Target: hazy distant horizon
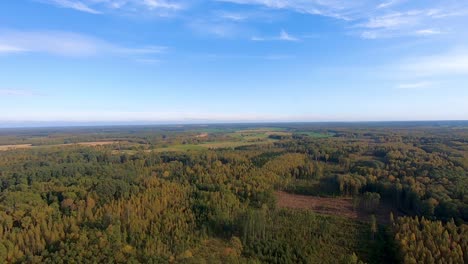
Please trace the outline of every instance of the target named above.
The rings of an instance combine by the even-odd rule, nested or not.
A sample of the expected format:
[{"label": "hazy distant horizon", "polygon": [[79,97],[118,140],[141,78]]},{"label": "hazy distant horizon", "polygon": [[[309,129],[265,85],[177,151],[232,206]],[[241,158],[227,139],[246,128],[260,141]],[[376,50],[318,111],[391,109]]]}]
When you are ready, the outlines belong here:
[{"label": "hazy distant horizon", "polygon": [[335,125],[344,124],[413,124],[427,124],[440,123],[453,125],[461,123],[468,125],[468,120],[365,120],[345,121],[341,120],[329,121],[290,121],[286,120],[278,121],[267,120],[253,121],[204,120],[174,120],[176,121],[134,122],[69,122],[65,121],[49,122],[0,122],[0,129],[31,128],[56,128],[79,127],[103,127],[136,126],[150,127],[155,126],[199,126],[222,125],[264,125],[299,124]]}]

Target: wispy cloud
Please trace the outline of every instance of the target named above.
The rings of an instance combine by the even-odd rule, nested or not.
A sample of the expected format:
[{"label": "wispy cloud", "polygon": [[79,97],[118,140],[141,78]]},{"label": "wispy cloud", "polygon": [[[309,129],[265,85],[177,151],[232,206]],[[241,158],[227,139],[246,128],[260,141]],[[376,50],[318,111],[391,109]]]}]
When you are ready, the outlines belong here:
[{"label": "wispy cloud", "polygon": [[220,38],[226,38],[228,39],[243,36],[247,33],[248,29],[244,26],[237,23],[232,22],[228,21],[210,20],[200,19],[196,19],[188,22],[187,26],[198,35],[209,35],[214,36]]},{"label": "wispy cloud", "polygon": [[318,0],[216,0],[222,2],[228,2],[237,4],[250,5],[258,5],[267,7],[273,9],[287,9],[306,14],[318,15],[323,16],[331,17],[344,20],[350,20],[349,15],[353,15],[351,9],[362,4],[360,1],[329,0],[328,1]]},{"label": "wispy cloud", "polygon": [[234,53],[221,53],[217,54],[213,53],[204,53],[202,54],[196,54],[196,55],[192,57],[198,60],[196,61],[203,60],[267,60],[272,61],[287,60],[295,58],[295,56],[290,54],[264,54],[256,55],[252,54]]},{"label": "wispy cloud", "polygon": [[80,1],[68,0],[42,0],[42,2],[48,3],[64,8],[68,8],[83,12],[94,14],[100,14],[101,12],[94,9],[90,7],[86,4]]},{"label": "wispy cloud", "polygon": [[160,8],[165,9],[171,9],[175,10],[182,9],[182,4],[173,2],[170,2],[162,0],[143,0],[142,3],[151,9],[156,9]]},{"label": "wispy cloud", "polygon": [[[380,38],[418,36],[423,36],[427,37],[440,35],[442,33],[449,33],[465,29],[460,26],[468,22],[466,15],[468,15],[468,2],[462,3],[455,5],[446,5],[448,6],[430,4],[433,2],[429,2],[424,8],[416,9],[404,10],[404,8],[398,8],[394,11],[377,12],[368,17],[362,22],[355,24],[354,27],[359,29],[358,31],[363,38]],[[459,11],[460,10],[467,10],[467,12]]]},{"label": "wispy cloud", "polygon": [[157,65],[161,63],[162,61],[158,59],[135,59],[135,62],[148,65]]},{"label": "wispy cloud", "polygon": [[185,1],[179,0],[36,0],[36,1],[57,6],[59,7],[73,9],[75,10],[92,14],[99,14],[111,12],[116,10],[133,13],[139,13],[143,11],[151,11],[149,12],[161,11],[165,12],[170,11],[176,11],[185,8]]},{"label": "wispy cloud", "polygon": [[9,45],[5,44],[0,44],[0,54],[5,53],[14,53],[23,52],[27,50],[22,49],[22,48]]},{"label": "wispy cloud", "polygon": [[[194,29],[205,27],[207,32],[218,36],[225,37],[233,33],[235,27],[224,22],[239,23],[255,19],[250,17],[257,12],[268,13],[264,10],[286,10],[299,13],[325,17],[344,21],[346,30],[353,35],[359,36],[365,39],[371,39],[401,37],[437,37],[436,31],[428,32],[428,28],[437,28],[439,32],[456,32],[456,30],[449,30],[457,19],[467,23],[468,7],[468,1],[447,0],[443,2],[431,0],[409,5],[409,0],[382,0],[377,3],[373,0],[285,0],[199,0],[195,1],[187,0],[34,0],[41,2],[92,14],[115,13],[135,14],[139,16],[147,14],[155,14],[161,16],[170,16],[177,13],[181,10],[187,10],[194,6],[198,6],[197,10],[204,10],[199,14],[186,20],[193,20]],[[249,6],[248,10],[224,11],[219,11],[219,5],[215,5],[217,10],[210,9],[213,1]],[[199,20],[211,20],[207,17],[210,12],[217,13],[217,17],[226,20],[206,25],[200,25]],[[457,21],[457,25],[464,24]],[[253,16],[260,20],[259,16]]]},{"label": "wispy cloud", "polygon": [[430,36],[439,34],[443,31],[432,28],[432,26],[437,25],[443,26],[443,23],[436,23],[441,21],[438,21],[432,16],[439,11],[431,9],[426,9],[422,10],[413,10],[402,12],[393,12],[378,16],[373,16],[364,22],[356,24],[354,27],[362,30],[360,34],[361,37],[369,39],[383,38],[407,36]]},{"label": "wispy cloud", "polygon": [[234,12],[221,11],[217,11],[216,14],[219,18],[231,21],[238,22],[244,21],[248,19],[250,15],[246,13]]},{"label": "wispy cloud", "polygon": [[420,18],[422,11],[411,11],[413,12],[402,13],[398,12],[370,18],[367,22],[358,25],[356,26],[371,29],[395,29],[406,25],[411,25],[417,23]]},{"label": "wispy cloud", "polygon": [[402,0],[389,0],[391,1],[387,1],[383,2],[376,7],[379,9],[388,8],[392,6],[396,5],[402,2]]},{"label": "wispy cloud", "polygon": [[295,42],[300,41],[300,38],[293,36],[283,29],[279,34],[278,36],[272,37],[261,37],[255,36],[251,37],[251,40],[254,41],[260,41],[258,42],[265,41],[286,41]]},{"label": "wispy cloud", "polygon": [[438,1],[424,1],[424,4],[414,4],[409,8],[406,0],[393,0],[383,1],[376,5],[375,1],[367,0],[354,1],[340,0],[331,0],[327,1],[319,0],[219,0],[217,1],[229,2],[243,5],[262,6],[272,9],[284,9],[306,14],[328,17],[346,21],[350,33],[369,39],[409,36],[437,36],[436,31],[427,31],[428,28],[441,28],[437,31],[444,32],[453,24],[457,24],[461,25],[460,21],[454,23],[453,19],[460,19],[468,23],[463,17],[468,15],[468,2],[464,1],[449,1],[442,3]]},{"label": "wispy cloud", "polygon": [[291,35],[287,32],[284,30],[283,29],[280,33],[279,39],[281,40],[288,41],[299,41],[299,39]]},{"label": "wispy cloud", "polygon": [[38,52],[58,55],[79,56],[86,56],[98,54],[98,50],[108,45],[106,43],[100,40],[83,35],[65,32],[41,31],[31,31],[27,32],[21,31],[7,30],[9,31],[2,31],[0,35],[0,45],[10,47],[12,48],[3,51],[8,54],[10,50],[22,52]]},{"label": "wispy cloud", "polygon": [[3,96],[17,96],[22,97],[37,96],[38,94],[32,91],[27,90],[15,89],[0,89],[0,95]]},{"label": "wispy cloud", "polygon": [[423,81],[421,82],[409,83],[405,83],[397,85],[397,88],[400,89],[417,89],[428,88],[433,86],[433,83],[431,82]]},{"label": "wispy cloud", "polygon": [[429,56],[419,57],[406,60],[401,62],[401,64],[397,66],[403,73],[415,77],[422,77],[429,76],[433,77],[438,76],[451,76],[462,75],[464,76],[468,75],[468,49],[463,48],[440,54],[436,54]]},{"label": "wispy cloud", "polygon": [[157,46],[131,47],[127,47],[108,42],[104,40],[86,35],[60,31],[26,31],[4,30],[0,32],[0,54],[23,53],[43,53],[62,56],[70,56],[74,57],[87,56],[95,56],[108,54],[126,56],[146,56],[159,54],[165,51],[167,47]]},{"label": "wispy cloud", "polygon": [[432,29],[428,28],[429,29],[425,29],[417,30],[415,33],[418,35],[427,36],[432,35],[436,35],[444,33],[442,32],[441,31],[436,29]]}]

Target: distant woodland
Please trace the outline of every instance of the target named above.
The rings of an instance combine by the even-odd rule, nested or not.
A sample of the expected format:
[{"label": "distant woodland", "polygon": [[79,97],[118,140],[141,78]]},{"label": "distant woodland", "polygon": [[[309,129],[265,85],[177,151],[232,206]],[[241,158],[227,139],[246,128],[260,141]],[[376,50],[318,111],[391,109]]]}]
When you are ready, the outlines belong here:
[{"label": "distant woodland", "polygon": [[[0,263],[418,263],[468,263],[468,122],[463,122],[299,124],[193,125],[176,126],[7,129],[0,130]],[[311,197],[320,197],[348,203],[351,217],[320,204],[313,209],[278,206],[279,193]]]}]

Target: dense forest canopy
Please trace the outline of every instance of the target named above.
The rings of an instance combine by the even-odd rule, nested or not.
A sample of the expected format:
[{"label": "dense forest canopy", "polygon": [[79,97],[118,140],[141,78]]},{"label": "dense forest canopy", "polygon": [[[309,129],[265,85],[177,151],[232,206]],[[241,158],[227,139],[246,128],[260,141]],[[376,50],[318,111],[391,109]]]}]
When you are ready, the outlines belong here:
[{"label": "dense forest canopy", "polygon": [[[0,135],[0,262],[15,263],[206,263],[422,263],[468,263],[468,122],[319,123],[208,125],[2,129]],[[283,202],[285,193],[289,199],[304,197],[321,201],[314,207],[300,209],[296,200]],[[344,205],[337,210],[322,201]]]}]

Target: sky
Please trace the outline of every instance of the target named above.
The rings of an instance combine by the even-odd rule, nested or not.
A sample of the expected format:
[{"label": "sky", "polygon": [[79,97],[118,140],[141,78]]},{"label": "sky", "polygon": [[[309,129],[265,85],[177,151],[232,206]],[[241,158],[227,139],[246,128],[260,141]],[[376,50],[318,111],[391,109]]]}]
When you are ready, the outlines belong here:
[{"label": "sky", "polygon": [[452,120],[468,120],[468,1],[462,0],[160,0],[0,0],[0,125],[49,122],[166,123],[174,122],[201,123],[216,122],[339,121]]}]

